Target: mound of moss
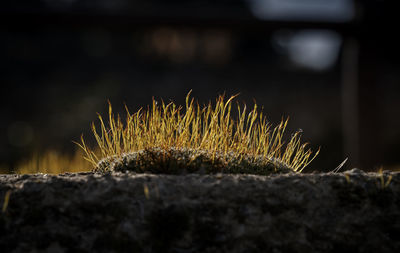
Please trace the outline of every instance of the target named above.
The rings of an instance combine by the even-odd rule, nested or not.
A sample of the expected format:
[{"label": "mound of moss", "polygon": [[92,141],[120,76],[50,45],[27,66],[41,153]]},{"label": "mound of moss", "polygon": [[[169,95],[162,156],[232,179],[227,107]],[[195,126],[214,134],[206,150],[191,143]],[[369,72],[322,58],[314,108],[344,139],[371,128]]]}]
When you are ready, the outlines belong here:
[{"label": "mound of moss", "polygon": [[92,131],[98,146],[93,149],[87,145],[82,135],[80,143],[74,142],[85,152],[85,159],[97,167],[96,171],[106,171],[131,170],[141,172],[156,172],[178,174],[185,172],[212,172],[245,173],[266,175],[288,171],[296,171],[301,172],[318,155],[319,149],[314,153],[308,148],[308,144],[301,141],[301,131],[292,134],[288,141],[284,141],[284,133],[289,120],[283,120],[274,128],[255,103],[252,110],[248,111],[245,104],[242,108],[238,103],[236,116],[232,111],[232,103],[234,96],[225,101],[224,96],[218,96],[214,107],[211,103],[201,106],[192,99],[189,92],[186,98],[186,106],[182,107],[171,102],[167,104],[153,100],[152,106],[142,109],[131,115],[126,107],[126,122],[124,123],[120,115],[115,116],[112,112],[112,107],[109,103],[108,125],[102,116],[98,115],[100,130],[92,122]]},{"label": "mound of moss", "polygon": [[199,150],[187,148],[170,148],[166,149],[160,148],[151,148],[139,151],[106,158],[100,161],[95,169],[95,172],[122,171],[131,171],[139,173],[174,174],[185,174],[189,173],[206,174],[220,173],[239,174],[246,174],[267,175],[279,173],[284,173],[295,172],[288,165],[276,158],[270,158],[259,155],[253,156],[246,154],[241,155],[231,152],[225,154],[220,152],[211,153],[205,150]]}]

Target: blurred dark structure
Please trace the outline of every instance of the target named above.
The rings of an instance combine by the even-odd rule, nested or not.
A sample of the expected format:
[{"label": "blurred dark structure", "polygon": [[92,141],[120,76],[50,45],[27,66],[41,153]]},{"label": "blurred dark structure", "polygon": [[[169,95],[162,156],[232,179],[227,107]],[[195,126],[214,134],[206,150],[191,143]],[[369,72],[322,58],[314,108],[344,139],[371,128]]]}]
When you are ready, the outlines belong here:
[{"label": "blurred dark structure", "polygon": [[70,152],[74,145],[69,141],[78,139],[81,133],[89,135],[89,123],[97,118],[95,112],[106,113],[106,100],[111,99],[116,111],[122,111],[124,102],[134,111],[150,102],[152,96],[182,103],[187,92],[192,88],[194,96],[204,103],[224,92],[228,95],[241,93],[239,100],[251,104],[254,98],[275,124],[284,116],[290,116],[289,132],[301,127],[304,131],[304,139],[311,142],[313,150],[321,145],[321,154],[309,169],[331,171],[348,156],[346,167],[357,167],[370,170],[382,165],[387,167],[400,165],[400,122],[396,116],[400,114],[399,85],[400,81],[399,40],[396,35],[396,5],[388,1],[371,1],[334,0],[318,1],[267,0],[169,1],[153,0],[149,1],[41,0],[3,2],[0,8],[1,122],[0,164],[11,168],[19,160],[34,151],[54,148]]}]

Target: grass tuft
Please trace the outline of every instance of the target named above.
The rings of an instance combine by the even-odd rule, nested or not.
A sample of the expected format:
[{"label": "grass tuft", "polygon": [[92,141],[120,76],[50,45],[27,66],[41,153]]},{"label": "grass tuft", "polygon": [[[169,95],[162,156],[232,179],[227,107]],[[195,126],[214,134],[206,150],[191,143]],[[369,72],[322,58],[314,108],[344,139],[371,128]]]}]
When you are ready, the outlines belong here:
[{"label": "grass tuft", "polygon": [[282,120],[274,129],[255,103],[252,110],[247,109],[246,105],[241,106],[237,104],[237,117],[232,117],[232,102],[236,96],[231,97],[225,101],[224,96],[219,96],[214,106],[210,103],[202,107],[191,98],[190,91],[186,97],[186,107],[178,106],[173,102],[166,104],[163,100],[160,104],[153,98],[152,105],[131,114],[126,106],[126,119],[123,124],[120,115],[114,116],[110,101],[109,108],[108,122],[99,114],[98,118],[100,125],[100,130],[92,122],[92,130],[97,143],[97,152],[87,146],[82,135],[80,143],[76,143],[85,153],[85,159],[95,167],[94,171],[127,170],[141,172],[177,173],[184,172],[215,172],[267,174],[275,172],[284,172],[291,171],[300,172],[318,155],[319,150],[314,154],[307,147],[307,143],[301,143],[301,132],[294,133],[285,145],[283,137],[288,120]]}]

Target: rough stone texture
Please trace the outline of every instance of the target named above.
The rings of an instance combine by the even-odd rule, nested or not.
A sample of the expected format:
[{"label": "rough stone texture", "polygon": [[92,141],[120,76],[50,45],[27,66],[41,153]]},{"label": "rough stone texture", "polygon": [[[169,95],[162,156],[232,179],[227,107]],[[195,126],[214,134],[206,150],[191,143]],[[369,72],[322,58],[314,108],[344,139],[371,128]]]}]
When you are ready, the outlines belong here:
[{"label": "rough stone texture", "polygon": [[[129,252],[323,252],[400,252],[400,173],[386,173],[382,175],[353,170],[348,172],[335,174],[284,174],[274,176],[230,175],[223,174],[205,175],[192,174],[184,175],[160,175],[114,172],[109,174],[91,173],[65,174],[57,176],[43,175],[0,175],[0,207],[5,207],[0,216],[0,252],[9,252]],[[7,192],[11,193],[6,207],[4,203]],[[389,176],[393,177],[389,184],[385,186]]]}]

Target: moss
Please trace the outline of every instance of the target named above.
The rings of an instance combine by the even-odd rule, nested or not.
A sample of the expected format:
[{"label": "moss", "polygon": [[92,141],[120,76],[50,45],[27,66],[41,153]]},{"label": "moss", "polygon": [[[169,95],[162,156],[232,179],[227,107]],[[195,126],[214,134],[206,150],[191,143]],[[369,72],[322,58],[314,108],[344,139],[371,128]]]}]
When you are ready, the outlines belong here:
[{"label": "moss", "polygon": [[300,172],[315,158],[319,151],[312,155],[312,151],[307,148],[307,143],[301,144],[301,132],[294,133],[286,144],[283,138],[288,120],[283,120],[273,129],[255,103],[253,109],[247,112],[246,105],[237,107],[238,116],[231,115],[231,109],[234,96],[225,101],[223,95],[217,98],[215,106],[210,104],[201,107],[192,100],[189,93],[186,98],[186,110],[172,102],[167,105],[163,102],[159,104],[153,99],[152,106],[131,115],[127,109],[126,123],[123,123],[120,116],[115,117],[109,104],[108,126],[99,114],[100,132],[92,123],[92,130],[97,143],[97,149],[90,149],[81,136],[81,143],[76,143],[86,154],[85,158],[95,166],[95,170],[100,172],[126,170],[142,172],[173,174],[188,173],[245,173],[267,175],[273,173],[296,171]]},{"label": "moss", "polygon": [[117,171],[131,171],[139,173],[145,172],[150,173],[176,174],[195,173],[204,174],[219,173],[242,174],[250,174],[267,175],[275,173],[283,173],[294,172],[289,166],[275,158],[270,158],[259,156],[256,157],[247,155],[240,157],[231,153],[224,154],[219,152],[214,156],[207,151],[184,148],[179,149],[173,148],[165,149],[157,148],[153,148],[125,154],[120,157],[111,157],[101,160],[95,169],[96,172]]}]

